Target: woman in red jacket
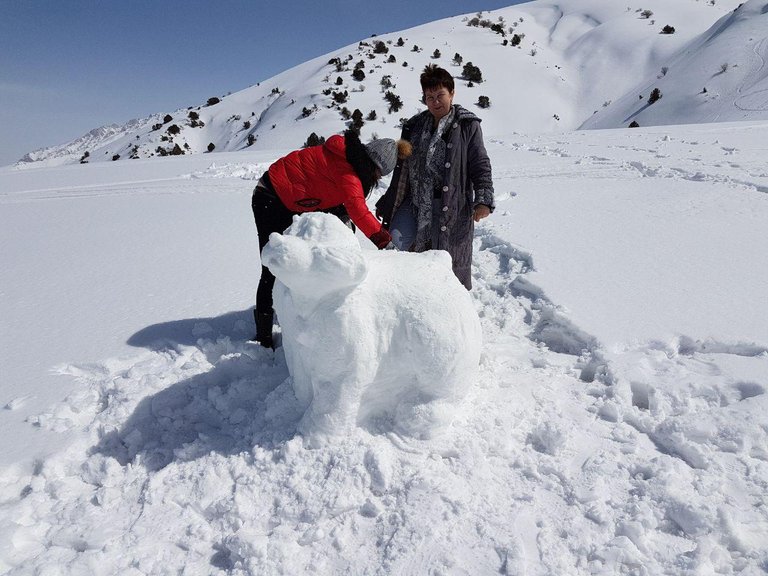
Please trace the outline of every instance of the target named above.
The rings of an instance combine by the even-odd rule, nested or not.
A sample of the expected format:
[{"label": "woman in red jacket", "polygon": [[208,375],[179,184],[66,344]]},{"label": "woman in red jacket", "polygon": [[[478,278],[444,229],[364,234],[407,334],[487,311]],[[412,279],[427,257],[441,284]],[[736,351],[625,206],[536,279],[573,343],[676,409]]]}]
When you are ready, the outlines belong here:
[{"label": "woman in red jacket", "polygon": [[[264,248],[272,232],[281,233],[290,226],[294,215],[312,211],[327,211],[338,214],[342,207],[353,223],[380,249],[387,248],[391,243],[391,236],[366,206],[366,198],[379,179],[392,172],[398,160],[410,156],[411,149],[407,142],[388,139],[377,139],[365,145],[361,143],[356,132],[349,130],[343,136],[333,135],[322,145],[295,151],[276,161],[261,178],[253,192],[252,206],[259,239],[260,251]],[[255,340],[265,347],[272,347],[273,312],[272,291],[276,277],[263,265],[254,313],[257,330]]]}]

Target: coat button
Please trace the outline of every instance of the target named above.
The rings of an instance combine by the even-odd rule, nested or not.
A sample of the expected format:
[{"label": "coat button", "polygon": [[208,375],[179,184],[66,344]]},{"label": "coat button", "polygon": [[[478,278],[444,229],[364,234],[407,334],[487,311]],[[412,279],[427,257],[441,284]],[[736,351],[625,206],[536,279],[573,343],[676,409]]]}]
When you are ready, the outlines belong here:
[{"label": "coat button", "polygon": [[446,184],[445,187],[444,185],[442,189],[445,193],[446,192],[450,189],[449,188]]},{"label": "coat button", "polygon": [[447,227],[446,226],[442,226],[441,229],[441,231],[446,231],[447,229]]},{"label": "coat button", "polygon": [[448,206],[444,206],[442,209],[443,213],[444,212],[448,211]]},{"label": "coat button", "polygon": [[447,148],[451,149],[453,147],[453,143],[448,143]]},{"label": "coat button", "polygon": [[452,127],[454,128],[454,129],[458,127],[458,123],[454,122]]},{"label": "coat button", "polygon": [[445,165],[446,168],[450,168],[451,164],[450,162],[446,162]]}]

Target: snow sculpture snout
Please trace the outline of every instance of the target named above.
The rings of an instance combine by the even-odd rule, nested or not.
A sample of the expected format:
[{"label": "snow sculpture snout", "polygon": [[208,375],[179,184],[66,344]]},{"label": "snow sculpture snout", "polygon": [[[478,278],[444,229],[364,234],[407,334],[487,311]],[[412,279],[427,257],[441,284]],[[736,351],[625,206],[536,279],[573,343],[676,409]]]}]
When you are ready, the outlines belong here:
[{"label": "snow sculpture snout", "polygon": [[274,291],[275,308],[283,331],[283,346],[296,397],[306,410],[298,428],[311,444],[318,445],[329,438],[347,434],[359,426],[373,433],[392,431],[419,438],[428,438],[451,422],[454,410],[476,378],[482,339],[480,324],[469,294],[453,275],[449,254],[437,251],[420,254],[362,250],[353,233],[335,217],[315,212],[296,217],[284,235],[272,234],[261,258],[277,278]]}]

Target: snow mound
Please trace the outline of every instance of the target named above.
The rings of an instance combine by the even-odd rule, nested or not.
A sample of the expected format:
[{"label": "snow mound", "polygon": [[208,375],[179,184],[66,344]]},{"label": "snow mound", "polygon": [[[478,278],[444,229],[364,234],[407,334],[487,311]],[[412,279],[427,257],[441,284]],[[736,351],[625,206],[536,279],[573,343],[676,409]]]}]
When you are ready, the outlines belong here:
[{"label": "snow mound", "polygon": [[451,422],[456,407],[476,378],[482,342],[480,321],[470,296],[452,273],[449,254],[439,251],[417,254],[363,250],[352,232],[333,216],[317,213],[297,217],[284,235],[273,234],[262,255],[262,261],[276,275],[275,307],[283,332],[283,346],[296,397],[305,409],[299,428],[311,446],[323,444],[327,438],[345,435],[360,426],[374,433],[393,432],[417,438],[431,438]]},{"label": "snow mound", "polygon": [[245,180],[259,180],[269,167],[270,163],[226,163],[222,165],[212,163],[206,170],[198,171],[184,176],[185,178],[194,179],[214,179],[237,178]]}]

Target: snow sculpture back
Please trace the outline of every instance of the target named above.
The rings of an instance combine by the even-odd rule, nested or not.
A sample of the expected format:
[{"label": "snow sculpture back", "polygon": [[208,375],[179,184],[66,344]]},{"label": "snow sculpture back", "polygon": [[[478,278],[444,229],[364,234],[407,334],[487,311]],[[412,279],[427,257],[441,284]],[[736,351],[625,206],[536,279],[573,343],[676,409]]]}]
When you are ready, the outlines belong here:
[{"label": "snow sculpture back", "polygon": [[273,233],[262,254],[263,263],[277,276],[273,299],[283,334],[283,345],[296,396],[306,408],[299,431],[315,446],[328,438],[346,434],[358,426],[373,432],[391,432],[426,439],[450,422],[457,403],[475,380],[480,355],[482,335],[479,320],[469,295],[452,273],[450,256],[441,250],[420,254],[385,251],[362,250],[353,233],[334,216],[313,213],[295,217],[292,226],[282,235]]}]

